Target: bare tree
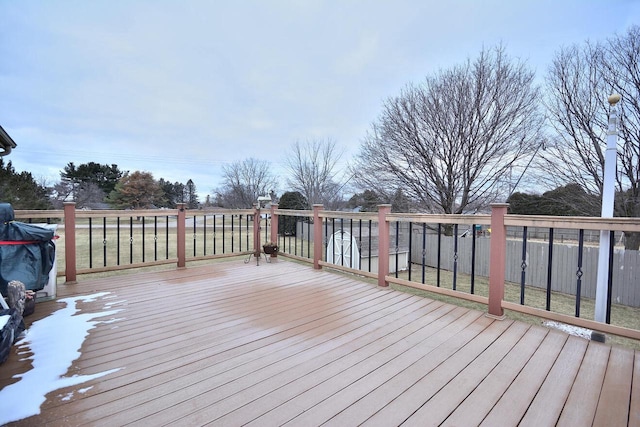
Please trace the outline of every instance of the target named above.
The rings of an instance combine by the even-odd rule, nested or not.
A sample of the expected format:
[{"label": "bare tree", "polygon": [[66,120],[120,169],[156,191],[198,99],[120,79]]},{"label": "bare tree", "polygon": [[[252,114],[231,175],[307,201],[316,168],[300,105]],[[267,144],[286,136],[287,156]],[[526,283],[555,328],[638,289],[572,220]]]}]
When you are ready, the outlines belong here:
[{"label": "bare tree", "polygon": [[[640,217],[640,27],[634,25],[623,35],[617,35],[605,42],[595,43],[587,42],[580,46],[576,45],[562,49],[557,53],[547,75],[548,96],[546,103],[551,124],[556,132],[552,143],[541,155],[543,172],[558,185],[574,182],[580,185],[591,199],[596,201],[598,210],[602,195],[605,151],[610,110],[607,99],[610,94],[616,92],[622,94],[622,101],[618,104],[619,112],[618,127],[620,136],[619,140],[616,185],[616,200],[615,215]],[[640,236],[633,234],[628,236],[626,247],[636,249],[640,246]]]},{"label": "bare tree", "polygon": [[362,187],[374,190],[389,200],[398,189],[417,203],[420,209],[439,213],[462,213],[485,206],[499,198],[505,201],[508,191],[501,191],[510,171],[525,164],[540,138],[541,119],[538,110],[539,89],[533,83],[534,75],[522,62],[512,62],[501,47],[481,51],[477,59],[427,77],[421,85],[410,84],[397,96],[384,101],[382,113],[363,142],[353,170],[356,180]]},{"label": "bare tree", "polygon": [[251,208],[256,201],[258,197],[272,193],[273,189],[277,186],[277,182],[271,171],[270,165],[267,161],[258,160],[254,158],[250,158],[236,162],[223,166],[223,185],[217,192],[217,197],[223,206],[229,208]]},{"label": "bare tree", "polygon": [[[545,102],[551,125],[555,131],[549,143],[540,154],[542,177],[550,182],[549,186],[556,187],[571,183],[575,183],[585,190],[586,194],[601,194],[603,182],[603,171],[606,143],[608,112],[607,98],[612,89],[603,77],[603,61],[605,52],[602,46],[586,43],[584,47],[573,46],[559,50],[549,69],[546,81],[548,90]],[[592,203],[598,203],[598,198],[591,198]],[[590,210],[599,211],[599,205]]]},{"label": "bare tree", "polygon": [[52,187],[52,191],[51,202],[56,209],[62,209],[65,201],[72,200],[76,203],[76,208],[90,208],[98,206],[104,203],[105,197],[104,191],[94,182],[83,182],[77,183],[63,178],[63,179]]},{"label": "bare tree", "polygon": [[343,186],[337,182],[337,163],[343,153],[336,148],[336,142],[330,138],[326,140],[310,140],[305,143],[295,142],[292,147],[290,153],[286,158],[286,164],[291,174],[287,182],[291,190],[300,192],[307,200],[310,208],[315,204],[321,203],[330,209],[336,209],[342,202],[342,196],[340,192]]}]

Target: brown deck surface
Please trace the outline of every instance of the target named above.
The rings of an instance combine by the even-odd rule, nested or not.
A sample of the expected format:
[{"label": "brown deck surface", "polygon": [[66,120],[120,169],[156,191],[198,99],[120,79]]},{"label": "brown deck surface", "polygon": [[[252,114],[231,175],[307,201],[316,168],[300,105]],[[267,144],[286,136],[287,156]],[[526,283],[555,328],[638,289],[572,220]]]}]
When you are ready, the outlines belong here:
[{"label": "brown deck surface", "polygon": [[[67,374],[91,374],[119,368],[116,372],[81,385],[49,393],[40,414],[13,424],[29,426],[211,425],[300,426],[402,425],[493,426],[600,425],[605,426],[640,425],[640,354],[523,323],[488,318],[482,313],[382,288],[345,275],[322,271],[279,258],[274,264],[232,261],[179,270],[119,276],[59,287],[58,297],[109,292],[110,307],[121,309],[115,322],[98,323],[85,340],[80,358],[75,361]],[[0,388],[15,380],[11,376],[29,367],[15,352],[0,369]],[[63,305],[55,302],[39,303],[29,323]],[[82,313],[104,310],[106,299],[81,304]],[[61,398],[80,388],[69,401]]]}]

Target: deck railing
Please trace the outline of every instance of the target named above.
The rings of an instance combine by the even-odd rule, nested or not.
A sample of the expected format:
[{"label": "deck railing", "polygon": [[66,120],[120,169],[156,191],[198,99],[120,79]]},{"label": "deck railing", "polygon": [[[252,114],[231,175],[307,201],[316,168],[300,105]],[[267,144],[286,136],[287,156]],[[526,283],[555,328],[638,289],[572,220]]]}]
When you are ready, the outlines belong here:
[{"label": "deck railing", "polygon": [[[285,210],[273,204],[270,209],[224,210],[187,210],[182,204],[176,209],[159,210],[95,211],[76,210],[74,203],[67,203],[64,210],[48,211],[16,211],[16,218],[21,221],[58,223],[62,237],[58,253],[59,273],[69,283],[75,282],[78,274],[173,263],[182,268],[190,261],[236,256],[261,257],[261,245],[271,240],[278,243],[280,255],[311,263],[316,268],[329,267],[376,279],[379,286],[402,285],[485,304],[489,315],[501,317],[506,309],[640,340],[639,328],[625,324],[626,311],[613,315],[612,306],[618,309],[619,295],[625,295],[625,308],[640,306],[640,285],[635,272],[620,274],[635,259],[640,263],[638,252],[614,248],[614,238],[608,252],[613,254],[607,288],[608,296],[606,323],[591,321],[593,277],[597,268],[594,244],[586,242],[585,233],[593,234],[605,230],[612,233],[640,233],[640,218],[620,218],[554,217],[507,215],[507,204],[493,205],[491,215],[440,215],[392,213],[390,205],[380,205],[378,212],[359,213],[326,211],[321,205],[315,205],[312,210]],[[554,230],[563,230],[562,243],[555,240]],[[567,298],[574,300],[570,310],[565,307]],[[574,278],[567,277],[567,269],[574,272]]]},{"label": "deck railing", "polygon": [[[298,247],[304,246],[305,238],[311,238],[315,245],[320,244],[315,253],[304,256],[318,268],[329,267],[377,279],[380,286],[387,286],[391,283],[485,304],[489,315],[502,317],[505,309],[629,338],[640,339],[638,327],[628,325],[629,316],[637,318],[640,305],[640,283],[633,271],[621,275],[626,265],[629,271],[640,265],[639,251],[626,251],[620,245],[615,251],[619,257],[611,257],[611,267],[608,281],[607,318],[605,323],[592,321],[597,263],[597,244],[585,240],[585,232],[595,236],[603,229],[615,235],[640,232],[640,218],[626,218],[558,217],[507,215],[507,204],[492,205],[492,215],[439,215],[390,213],[390,205],[381,205],[377,213],[361,213],[324,211],[320,205],[313,210],[291,212],[273,207],[271,213],[283,222],[282,217],[302,218],[313,223],[312,231],[307,237],[284,235],[273,228],[278,224],[271,223],[271,235],[278,235],[282,246],[283,239],[293,239]],[[561,243],[554,240],[554,230],[562,230],[563,236]],[[531,277],[538,278],[545,275],[543,285],[531,283]],[[613,237],[609,253],[614,253]],[[623,295],[626,303],[617,305]],[[573,279],[566,274],[573,269]],[[617,318],[612,317],[613,310],[618,313]],[[314,239],[314,235],[321,235],[322,239]],[[566,300],[573,300],[568,308]],[[584,286],[587,278],[590,286]]]}]

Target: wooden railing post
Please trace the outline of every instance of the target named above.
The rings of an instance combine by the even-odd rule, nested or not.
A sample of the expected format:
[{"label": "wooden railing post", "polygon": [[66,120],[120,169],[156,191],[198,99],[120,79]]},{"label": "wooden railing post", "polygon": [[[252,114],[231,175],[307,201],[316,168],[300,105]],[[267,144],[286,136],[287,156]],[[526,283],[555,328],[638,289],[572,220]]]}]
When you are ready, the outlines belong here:
[{"label": "wooden railing post", "polygon": [[65,240],[65,284],[73,284],[77,282],[76,249],[76,236],[75,229],[76,225],[75,210],[75,202],[64,202],[64,216],[65,232],[64,236]]},{"label": "wooden railing post", "polygon": [[391,204],[380,204],[378,207],[378,228],[379,232],[378,241],[378,285],[382,287],[388,287],[389,284],[385,277],[389,274],[389,247],[390,243],[389,224],[386,219],[386,215],[391,212]]},{"label": "wooden railing post", "polygon": [[277,207],[278,209],[278,204],[271,204],[271,216],[270,237],[270,241],[276,243],[278,243],[278,214],[276,213]]},{"label": "wooden railing post", "polygon": [[177,254],[178,260],[177,267],[182,268],[186,267],[186,214],[185,210],[186,204],[184,203],[177,203],[178,214],[177,219]]},{"label": "wooden railing post", "polygon": [[314,218],[313,223],[314,237],[314,269],[321,269],[320,261],[322,260],[322,247],[323,249],[322,240],[322,221],[320,217],[320,212],[323,208],[323,204],[313,204],[313,214]]},{"label": "wooden railing post", "polygon": [[504,313],[502,306],[502,301],[504,297],[505,268],[506,264],[506,228],[504,224],[504,218],[507,212],[508,204],[501,203],[491,205],[491,222],[490,245],[489,282],[489,295],[488,314],[497,317],[503,317]]}]

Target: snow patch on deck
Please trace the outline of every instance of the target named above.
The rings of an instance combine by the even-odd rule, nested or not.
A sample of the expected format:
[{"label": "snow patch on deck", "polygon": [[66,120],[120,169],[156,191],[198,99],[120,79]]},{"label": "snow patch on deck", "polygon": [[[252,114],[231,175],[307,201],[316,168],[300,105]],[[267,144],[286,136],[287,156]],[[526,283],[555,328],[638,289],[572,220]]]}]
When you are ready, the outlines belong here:
[{"label": "snow patch on deck", "polygon": [[[97,319],[114,315],[122,310],[109,310],[82,314],[77,307],[78,302],[91,302],[103,298],[112,298],[107,291],[90,295],[62,299],[58,302],[66,303],[65,307],[56,311],[47,317],[33,323],[26,333],[25,337],[16,343],[18,354],[30,355],[26,358],[32,360],[32,369],[20,375],[14,376],[20,380],[0,390],[0,425],[38,414],[47,394],[58,389],[77,385],[110,374],[120,369],[114,369],[89,375],[81,375],[65,376],[74,361],[81,356],[80,350],[85,339],[96,325],[114,321],[118,319],[96,320]],[[78,393],[83,393],[91,388],[78,389]],[[104,308],[110,308],[114,303],[106,303]],[[70,392],[65,399],[69,399],[74,395]]]},{"label": "snow patch on deck", "polygon": [[571,335],[578,336],[590,340],[591,338],[592,330],[580,327],[553,321],[545,321],[543,324],[548,327],[560,330]]}]

